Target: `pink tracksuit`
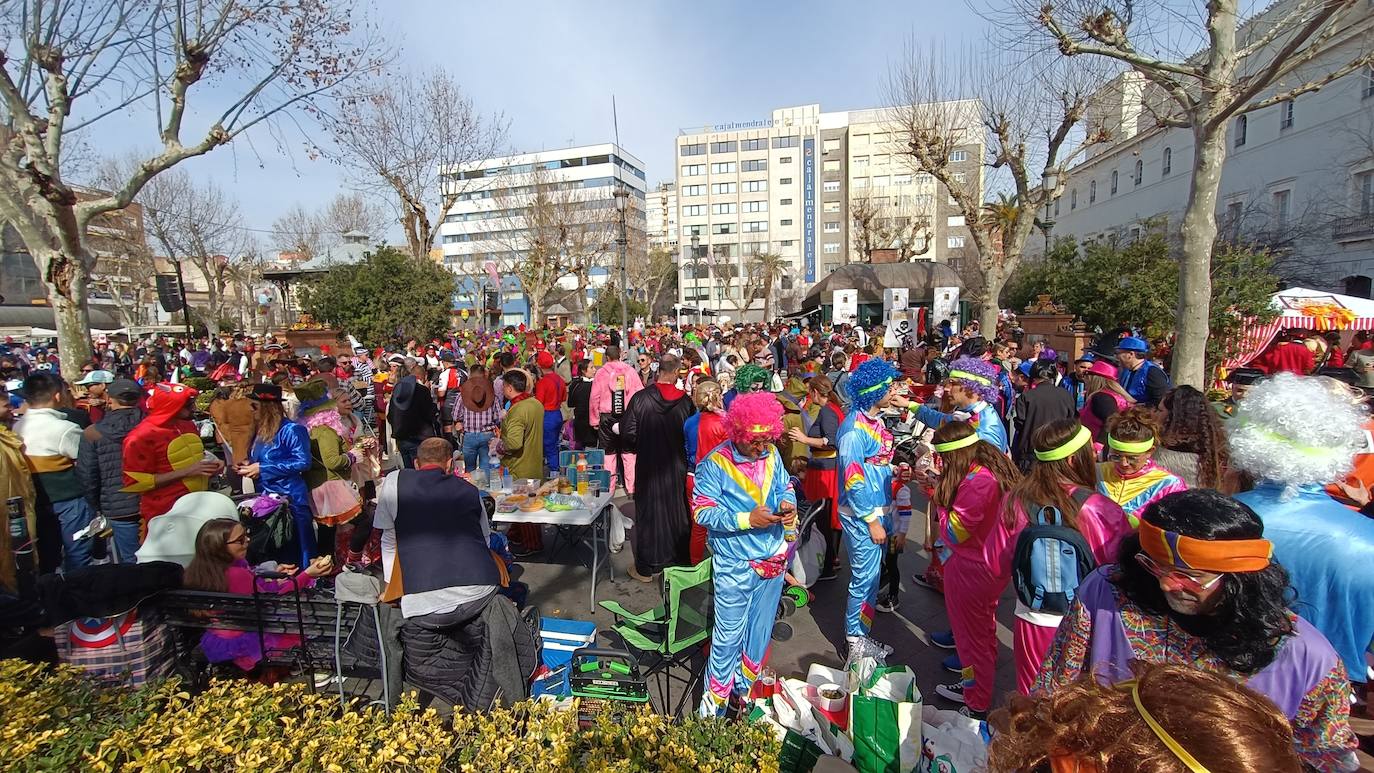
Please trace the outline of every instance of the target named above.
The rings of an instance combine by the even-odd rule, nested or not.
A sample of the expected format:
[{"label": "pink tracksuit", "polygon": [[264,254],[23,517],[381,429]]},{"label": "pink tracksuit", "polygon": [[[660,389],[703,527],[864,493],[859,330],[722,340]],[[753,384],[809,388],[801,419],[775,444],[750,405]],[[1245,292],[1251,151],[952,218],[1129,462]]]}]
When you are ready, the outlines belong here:
[{"label": "pink tracksuit", "polygon": [[999,527],[1003,496],[995,476],[983,466],[974,465],[960,484],[950,508],[937,508],[939,536],[944,546],[944,597],[959,659],[963,667],[964,698],[970,709],[987,712],[991,704],[997,658],[996,613],[998,601],[1010,578],[1000,565],[990,561],[987,552],[989,534]]},{"label": "pink tracksuit", "polygon": [[[635,369],[624,361],[614,360],[605,363],[593,377],[589,407],[589,423],[594,428],[599,428],[603,414],[610,416],[613,412],[613,395],[617,376],[623,376],[623,407],[628,407],[631,397],[644,387]],[[611,472],[612,479],[610,485],[612,492],[619,482],[617,473],[617,455],[623,466],[625,479],[623,483],[627,493],[634,493],[636,454],[631,451],[627,452],[616,444],[606,448],[605,469]]]},{"label": "pink tracksuit", "polygon": [[[1018,601],[1014,629],[1014,653],[1016,665],[1018,691],[1025,695],[1029,694],[1051,645],[1060,621],[1061,616],[1030,610]],[[1093,492],[1077,515],[1077,525],[1099,565],[1115,562],[1121,540],[1134,531],[1123,509],[1108,497]],[[993,557],[989,564],[1000,567],[1009,579],[1017,537],[1029,522],[1023,503],[1019,501],[1012,502],[1015,525],[1008,530],[1003,519],[998,518],[997,527],[989,536],[988,554]],[[1065,484],[1066,490],[1073,490],[1073,486]]]}]

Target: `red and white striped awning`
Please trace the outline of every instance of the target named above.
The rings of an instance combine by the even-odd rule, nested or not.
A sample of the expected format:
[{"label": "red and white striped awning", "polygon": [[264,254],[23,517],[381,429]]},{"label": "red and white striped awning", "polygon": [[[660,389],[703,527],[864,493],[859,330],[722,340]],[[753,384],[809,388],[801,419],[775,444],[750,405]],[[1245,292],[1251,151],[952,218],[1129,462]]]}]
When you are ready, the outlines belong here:
[{"label": "red and white striped awning", "polygon": [[[1295,328],[1317,330],[1374,331],[1374,301],[1343,295],[1301,288],[1291,288],[1274,294],[1273,306],[1281,312],[1279,317],[1264,325],[1250,325],[1244,329],[1239,349],[1235,355],[1222,363],[1221,367],[1226,370],[1243,366],[1266,350],[1280,330]],[[1302,312],[1314,308],[1339,311],[1340,313],[1318,317]]]}]

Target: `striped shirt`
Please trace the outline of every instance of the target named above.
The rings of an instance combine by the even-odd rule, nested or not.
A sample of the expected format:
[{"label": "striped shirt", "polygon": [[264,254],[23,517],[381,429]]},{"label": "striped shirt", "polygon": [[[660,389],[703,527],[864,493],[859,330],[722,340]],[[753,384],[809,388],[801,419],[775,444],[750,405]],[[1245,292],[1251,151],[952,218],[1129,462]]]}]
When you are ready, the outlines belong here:
[{"label": "striped shirt", "polygon": [[460,398],[455,405],[454,416],[455,420],[462,424],[464,432],[489,432],[500,424],[499,408],[495,400],[486,410],[474,411],[467,408]]}]

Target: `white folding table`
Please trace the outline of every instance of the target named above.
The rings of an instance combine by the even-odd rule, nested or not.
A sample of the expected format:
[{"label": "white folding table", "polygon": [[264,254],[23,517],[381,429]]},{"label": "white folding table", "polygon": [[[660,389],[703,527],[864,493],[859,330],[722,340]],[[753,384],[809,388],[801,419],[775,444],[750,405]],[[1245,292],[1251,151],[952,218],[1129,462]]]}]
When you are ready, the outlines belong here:
[{"label": "white folding table", "polygon": [[[586,507],[563,511],[551,511],[544,509],[534,511],[496,512],[493,517],[494,523],[552,525],[559,528],[560,535],[566,535],[569,531],[578,530],[572,540],[575,548],[577,543],[589,544],[592,553],[591,574],[590,609],[594,612],[596,608],[596,584],[603,563],[609,578],[613,578],[613,570],[609,557],[610,529],[610,514],[613,508],[611,494],[607,492],[594,498],[583,497]],[[498,507],[505,495],[495,494]],[[591,539],[582,539],[583,534],[589,535]]]}]

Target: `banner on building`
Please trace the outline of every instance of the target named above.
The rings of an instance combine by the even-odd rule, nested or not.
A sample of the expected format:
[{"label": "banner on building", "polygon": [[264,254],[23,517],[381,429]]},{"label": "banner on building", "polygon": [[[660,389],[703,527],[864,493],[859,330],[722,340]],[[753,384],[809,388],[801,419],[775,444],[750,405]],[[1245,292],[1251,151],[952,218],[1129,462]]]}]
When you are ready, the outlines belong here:
[{"label": "banner on building", "polygon": [[805,138],[803,142],[803,248],[805,280],[808,284],[816,282],[817,278],[816,265],[815,144],[814,138]]}]

